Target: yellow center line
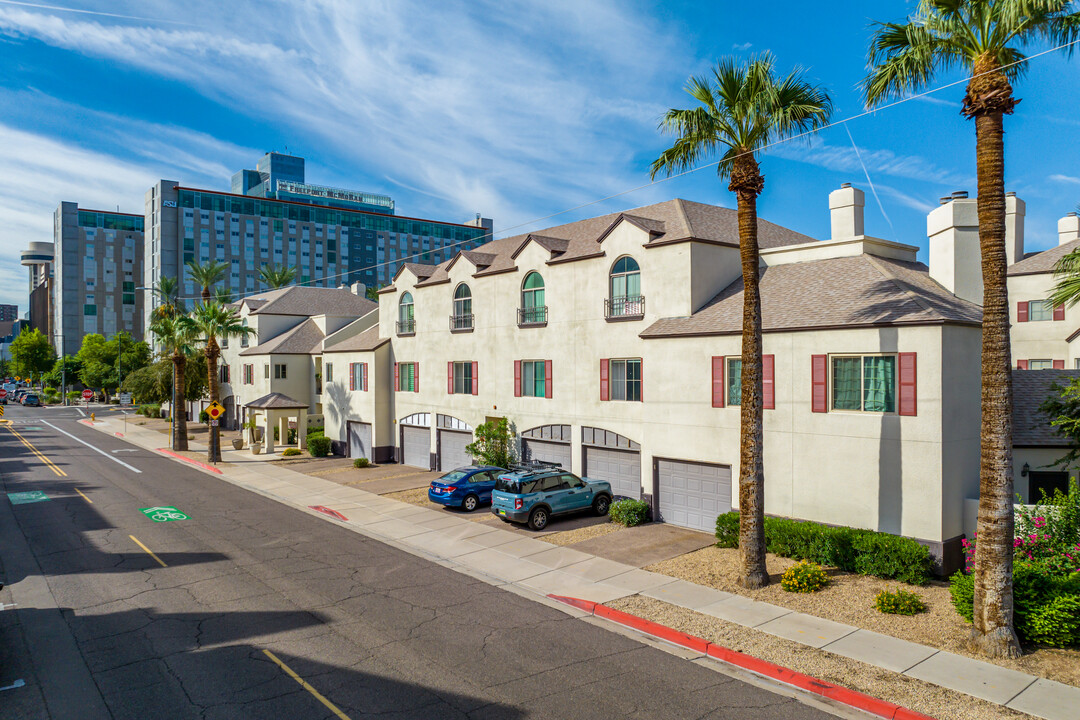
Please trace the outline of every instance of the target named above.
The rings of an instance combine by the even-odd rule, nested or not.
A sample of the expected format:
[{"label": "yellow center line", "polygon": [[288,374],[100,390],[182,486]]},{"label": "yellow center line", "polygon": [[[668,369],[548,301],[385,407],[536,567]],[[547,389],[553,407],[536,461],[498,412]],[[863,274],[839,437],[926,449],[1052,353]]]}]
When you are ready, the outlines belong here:
[{"label": "yellow center line", "polygon": [[29,442],[26,438],[16,431],[10,425],[6,428],[26,447],[37,457],[45,463],[57,476],[66,477],[67,474]]},{"label": "yellow center line", "polygon": [[269,650],[265,649],[262,651],[276,664],[280,667],[325,706],[330,710],[341,720],[349,720],[351,719],[332,703],[328,700],[286,665]]},{"label": "yellow center line", "polygon": [[132,540],[155,560],[163,567],[167,567],[167,564],[161,560],[158,556],[132,535],[128,536]]},{"label": "yellow center line", "polygon": [[93,501],[89,498],[81,491],[77,488],[74,488],[77,493],[87,502],[93,505]]}]

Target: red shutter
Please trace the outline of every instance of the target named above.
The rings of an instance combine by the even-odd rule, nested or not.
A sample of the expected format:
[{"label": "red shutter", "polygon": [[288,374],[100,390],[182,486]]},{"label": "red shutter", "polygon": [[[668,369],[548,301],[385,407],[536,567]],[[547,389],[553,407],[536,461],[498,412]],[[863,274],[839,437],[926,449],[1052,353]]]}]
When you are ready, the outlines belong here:
[{"label": "red shutter", "polygon": [[1028,322],[1028,302],[1024,301],[1022,302],[1018,302],[1017,307],[1017,322]]},{"label": "red shutter", "polygon": [[552,398],[552,360],[545,360],[545,398],[548,399]]},{"label": "red shutter", "polygon": [[366,392],[368,389],[368,363],[361,363],[362,381],[362,390]]},{"label": "red shutter", "polygon": [[917,412],[917,353],[899,353],[899,406],[898,411],[900,416],[915,416]]},{"label": "red shutter", "polygon": [[711,378],[712,400],[712,407],[717,408],[725,407],[724,358],[715,356],[711,360]]},{"label": "red shutter", "polygon": [[452,361],[448,361],[448,383],[447,390],[448,394],[454,394],[454,387],[453,368],[454,364]]},{"label": "red shutter", "polygon": [[823,413],[827,412],[827,355],[812,355],[812,412],[819,413]]},{"label": "red shutter", "polygon": [[419,393],[419,363],[415,362],[413,364],[414,372],[413,370],[414,378],[414,392]]},{"label": "red shutter", "polygon": [[471,363],[472,369],[472,395],[478,395],[478,361],[474,361]]},{"label": "red shutter", "polygon": [[514,397],[521,397],[521,361],[514,361]]},{"label": "red shutter", "polygon": [[601,401],[605,401],[609,400],[609,359],[602,359],[600,362],[600,397]]},{"label": "red shutter", "polygon": [[1060,304],[1054,307],[1053,316],[1053,321],[1065,321],[1065,309],[1064,304]]},{"label": "red shutter", "polygon": [[396,391],[400,390],[399,369],[399,363],[395,362],[394,365],[394,390]]},{"label": "red shutter", "polygon": [[356,391],[356,375],[357,363],[349,363],[349,391]]},{"label": "red shutter", "polygon": [[1017,360],[1017,369],[1022,370],[1027,370],[1029,366],[1028,364],[1028,360]]},{"label": "red shutter", "polygon": [[762,355],[763,409],[775,409],[775,392],[774,369],[775,368],[774,355]]},{"label": "red shutter", "polygon": [[1065,369],[1065,360],[1053,360],[1053,369]]},{"label": "red shutter", "polygon": [[639,401],[643,402],[644,398],[644,374],[643,370],[644,364],[642,358],[639,362],[639,375],[640,379],[639,390]]}]

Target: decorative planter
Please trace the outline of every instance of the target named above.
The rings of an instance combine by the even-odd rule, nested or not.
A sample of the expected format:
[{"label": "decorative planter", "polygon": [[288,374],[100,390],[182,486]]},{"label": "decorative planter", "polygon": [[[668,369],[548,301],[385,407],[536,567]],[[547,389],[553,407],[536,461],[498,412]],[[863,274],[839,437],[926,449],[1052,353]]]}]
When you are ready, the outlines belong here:
[{"label": "decorative planter", "polygon": [[261,453],[262,448],[262,444],[253,444],[251,447],[252,454],[257,455]]},{"label": "decorative planter", "polygon": [[232,440],[232,445],[235,450],[240,450],[243,448],[244,442],[242,438],[237,438]]}]

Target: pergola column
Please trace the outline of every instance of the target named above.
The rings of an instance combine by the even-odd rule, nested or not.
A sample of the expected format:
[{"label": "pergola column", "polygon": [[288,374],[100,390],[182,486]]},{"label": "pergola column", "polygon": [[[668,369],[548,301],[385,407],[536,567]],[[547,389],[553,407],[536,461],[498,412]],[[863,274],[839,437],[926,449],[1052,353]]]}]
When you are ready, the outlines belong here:
[{"label": "pergola column", "polygon": [[307,426],[307,411],[304,409],[299,409],[297,422],[298,444],[300,449],[303,450],[307,448],[306,432]]},{"label": "pergola column", "polygon": [[274,410],[265,410],[264,419],[263,436],[265,441],[267,454],[274,453]]}]

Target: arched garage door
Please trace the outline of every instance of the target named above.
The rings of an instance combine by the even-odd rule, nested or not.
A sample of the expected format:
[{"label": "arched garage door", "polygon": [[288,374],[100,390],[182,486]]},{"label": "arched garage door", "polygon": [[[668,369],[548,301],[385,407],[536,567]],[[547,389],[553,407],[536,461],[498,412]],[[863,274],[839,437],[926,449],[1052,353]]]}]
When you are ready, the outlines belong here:
[{"label": "arched garage door", "polygon": [[717,515],[731,511],[731,466],[661,459],[656,461],[660,516],[663,522],[708,532],[715,532]]},{"label": "arched garage door", "polygon": [[521,436],[522,460],[526,462],[536,460],[557,463],[564,469],[568,471],[572,469],[572,455],[570,429],[570,425],[545,425],[522,432]]},{"label": "arched garage door", "polygon": [[615,496],[636,499],[641,498],[641,457],[639,444],[615,433],[598,428],[582,427],[583,456],[583,474],[593,480],[609,481]]},{"label": "arched garage door", "polygon": [[402,460],[404,464],[427,469],[431,469],[430,446],[430,413],[421,413],[409,416],[400,421],[401,435]]}]

